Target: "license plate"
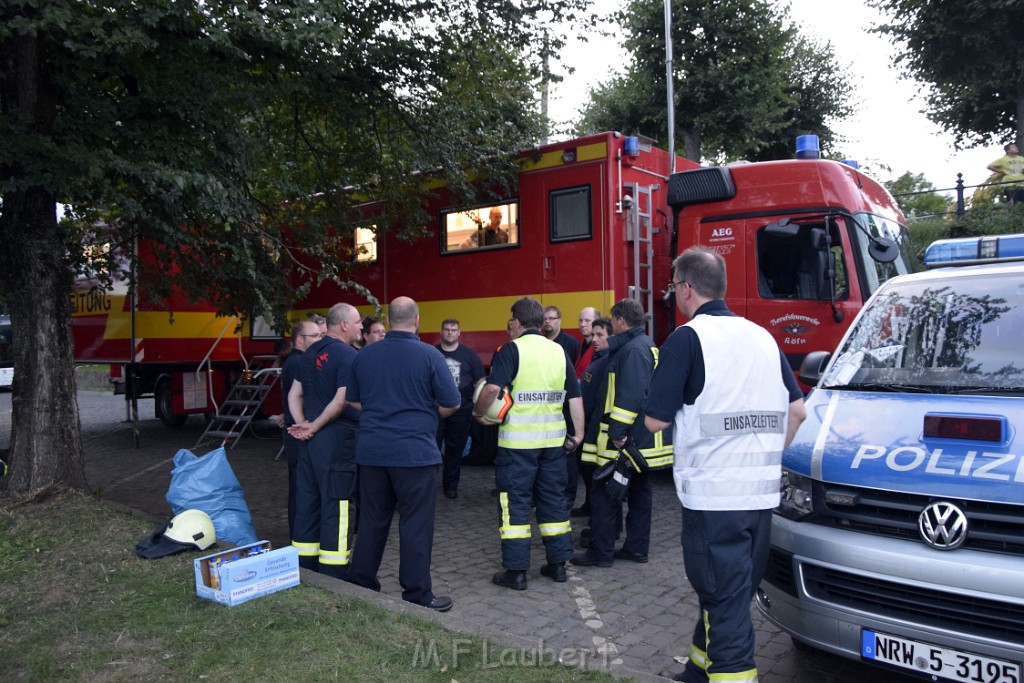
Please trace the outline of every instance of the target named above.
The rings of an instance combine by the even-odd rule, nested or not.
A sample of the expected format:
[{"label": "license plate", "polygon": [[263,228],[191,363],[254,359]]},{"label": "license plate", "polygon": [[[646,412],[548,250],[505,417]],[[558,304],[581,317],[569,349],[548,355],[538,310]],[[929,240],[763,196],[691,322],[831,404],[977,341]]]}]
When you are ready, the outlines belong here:
[{"label": "license plate", "polygon": [[1020,664],[933,645],[864,629],[862,633],[862,656],[866,659],[899,667],[962,683],[1022,683]]}]

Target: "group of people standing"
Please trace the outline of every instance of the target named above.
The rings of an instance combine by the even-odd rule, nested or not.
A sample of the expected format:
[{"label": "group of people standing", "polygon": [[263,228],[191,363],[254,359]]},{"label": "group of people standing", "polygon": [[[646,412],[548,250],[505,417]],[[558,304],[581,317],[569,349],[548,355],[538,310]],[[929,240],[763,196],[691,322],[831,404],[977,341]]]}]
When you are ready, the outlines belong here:
[{"label": "group of people standing", "polygon": [[[645,313],[631,298],[616,302],[606,319],[589,306],[579,313],[583,345],[560,329],[561,312],[526,296],[512,303],[508,325],[510,341],[497,348],[487,377],[477,355],[459,343],[459,322],[445,319],[437,348],[418,342],[418,305],[406,296],[392,301],[389,311],[390,330],[383,340],[356,353],[350,345],[360,329],[357,310],[341,303],[328,312],[326,336],[309,345],[283,377],[295,376],[287,398],[292,421],[285,446],[297,452],[293,545],[300,551],[300,564],[380,591],[377,575],[394,511],[399,511],[400,557],[399,577],[405,600],[445,612],[452,607],[451,598],[433,595],[430,580],[436,478],[444,447],[443,490],[447,498],[457,498],[459,464],[472,419],[489,426],[488,408],[505,391],[513,402],[498,429],[495,474],[502,570],[492,577],[493,584],[515,590],[528,589],[533,512],[547,558],[539,573],[556,582],[567,581],[566,565],[603,568],[617,561],[648,562],[652,511],[651,472],[672,467],[682,515],[683,566],[701,602],[688,663],[677,681],[756,680],[753,627],[748,606],[767,563],[771,510],[778,505],[782,452],[805,417],[801,392],[778,346],[767,331],[731,313],[725,305],[726,273],[722,256],[700,247],[686,251],[673,262],[675,304],[690,321],[674,331],[659,349],[644,332]],[[570,517],[590,513],[587,551],[573,555]],[[583,505],[575,509],[577,464],[587,491]],[[306,323],[299,323],[297,335],[314,334]],[[620,531],[625,530],[624,544],[615,548]],[[352,548],[357,514],[359,535]]]},{"label": "group of people standing", "polygon": [[462,399],[440,351],[418,341],[419,312],[417,303],[406,296],[392,300],[388,314],[390,332],[357,351],[353,346],[362,335],[362,318],[353,306],[339,302],[328,311],[323,337],[305,322],[296,325],[295,339],[317,339],[286,361],[282,373],[287,395],[288,426],[285,445],[296,465],[290,485],[294,490],[294,512],[290,522],[293,547],[298,549],[300,566],[380,591],[377,575],[395,511],[399,513],[400,560],[399,575],[404,600],[443,612],[451,609],[451,598],[433,595],[430,573],[435,504],[436,469],[441,460],[435,439],[438,419],[456,412]]},{"label": "group of people standing", "polygon": [[[650,472],[672,467],[682,509],[682,541],[685,572],[699,598],[700,607],[686,668],[675,679],[693,683],[713,680],[756,681],[754,630],[748,610],[767,563],[772,510],[780,503],[781,455],[805,417],[802,393],[781,350],[766,330],[730,312],[725,303],[726,264],[718,253],[699,247],[687,250],[673,262],[673,279],[669,286],[678,309],[690,321],[673,332],[660,349],[644,332],[645,313],[631,298],[615,303],[607,320],[588,307],[580,315],[585,347],[560,340],[560,313],[526,297],[513,303],[509,329],[512,340],[495,353],[492,371],[475,404],[474,415],[483,422],[489,405],[505,389],[514,402],[499,430],[495,471],[501,519],[502,570],[492,577],[493,584],[516,590],[527,590],[531,540],[530,510],[532,505],[547,558],[539,573],[557,582],[567,581],[566,561],[580,567],[610,567],[616,559],[640,563],[648,562],[652,505]],[[573,555],[570,520],[577,493],[569,481],[577,451],[588,487],[589,541],[586,552]],[[617,550],[624,501],[626,539]]]}]

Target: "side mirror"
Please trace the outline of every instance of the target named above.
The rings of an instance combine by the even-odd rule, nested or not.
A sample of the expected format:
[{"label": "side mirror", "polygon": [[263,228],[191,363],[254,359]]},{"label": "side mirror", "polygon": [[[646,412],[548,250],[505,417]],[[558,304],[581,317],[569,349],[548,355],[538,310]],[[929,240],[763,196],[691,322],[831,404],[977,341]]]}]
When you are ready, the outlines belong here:
[{"label": "side mirror", "polygon": [[798,371],[798,376],[801,381],[809,386],[816,386],[831,358],[831,352],[823,351],[815,351],[806,355],[802,362]]},{"label": "side mirror", "polygon": [[871,239],[868,248],[868,253],[874,260],[883,263],[891,263],[900,255],[899,248],[893,239],[882,237]]},{"label": "side mirror", "polygon": [[766,234],[789,237],[794,237],[798,235],[800,227],[799,224],[792,223],[790,218],[783,218],[778,221],[767,224],[763,229]]},{"label": "side mirror", "polygon": [[812,228],[809,236],[811,248],[816,251],[826,251],[829,247],[827,235],[824,229],[818,228]]}]

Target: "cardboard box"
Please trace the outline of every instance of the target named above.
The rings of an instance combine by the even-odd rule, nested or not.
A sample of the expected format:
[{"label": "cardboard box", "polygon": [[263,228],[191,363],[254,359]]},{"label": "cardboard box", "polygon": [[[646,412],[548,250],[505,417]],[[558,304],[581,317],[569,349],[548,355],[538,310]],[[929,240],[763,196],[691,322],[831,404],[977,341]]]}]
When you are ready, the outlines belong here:
[{"label": "cardboard box", "polygon": [[[276,550],[270,550],[270,543],[265,540],[255,543],[216,553],[194,560],[197,596],[231,606],[299,584],[298,552],[291,546]],[[249,554],[255,551],[263,551],[256,554]]]}]

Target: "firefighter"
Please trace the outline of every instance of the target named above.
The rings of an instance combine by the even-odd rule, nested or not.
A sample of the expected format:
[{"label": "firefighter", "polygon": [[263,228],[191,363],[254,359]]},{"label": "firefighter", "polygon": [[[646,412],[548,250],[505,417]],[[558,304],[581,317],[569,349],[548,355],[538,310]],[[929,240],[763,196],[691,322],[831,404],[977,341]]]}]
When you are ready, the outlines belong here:
[{"label": "firefighter", "polygon": [[540,573],[559,583],[568,580],[564,564],[572,556],[571,531],[564,494],[566,479],[565,457],[579,446],[582,437],[568,436],[562,405],[567,400],[575,434],[583,434],[583,413],[578,381],[570,360],[559,345],[546,339],[540,331],[545,313],[540,302],[525,296],[512,305],[510,326],[514,340],[502,346],[493,356],[492,371],[474,405],[474,416],[483,423],[483,416],[503,386],[508,386],[514,402],[499,430],[495,473],[500,512],[500,531],[503,570],[492,577],[494,585],[525,591],[530,560],[531,532],[529,516],[531,503],[536,504],[536,518],[545,549],[547,561]]},{"label": "firefighter", "polygon": [[279,423],[282,428],[283,449],[286,456],[288,471],[288,509],[289,533],[293,533],[295,514],[295,474],[299,455],[303,443],[288,433],[287,429],[295,423],[288,405],[288,398],[292,385],[297,377],[305,352],[309,346],[322,337],[317,324],[311,320],[296,322],[291,338],[291,349],[283,363],[281,373],[282,412]]},{"label": "firefighter", "polygon": [[355,518],[354,514],[356,483],[355,444],[358,427],[358,412],[345,404],[346,383],[350,366],[358,352],[351,346],[361,331],[361,318],[357,309],[347,304],[337,304],[328,311],[326,336],[310,346],[304,355],[302,365],[289,393],[289,409],[295,421],[288,433],[305,443],[300,450],[296,468],[296,510],[291,544],[298,550],[300,566],[341,579],[350,560]]},{"label": "firefighter", "polygon": [[[601,423],[594,436],[596,442],[585,446],[584,457],[609,475],[604,478],[595,473],[591,489],[591,534],[587,551],[572,558],[573,565],[611,567],[615,558],[644,564],[648,561],[652,508],[651,471],[666,469],[673,463],[671,440],[661,433],[651,434],[644,426],[642,407],[658,357],[658,349],[644,330],[645,313],[638,301],[624,298],[612,307],[611,314],[615,343],[609,347],[606,388]],[[628,499],[628,513],[625,520],[626,538],[621,549],[615,551],[616,525],[623,499]]]},{"label": "firefighter", "polygon": [[660,362],[651,381],[645,424],[651,432],[660,432],[674,423],[675,479],[678,496],[683,506],[682,541],[685,572],[699,599],[700,609],[686,668],[673,679],[695,683],[713,680],[756,683],[757,679],[750,603],[767,564],[772,511],[780,502],[781,455],[805,417],[802,394],[778,345],[766,330],[730,312],[723,301],[726,289],[725,262],[719,254],[696,246],[687,250],[674,261],[673,289],[678,310],[691,320],[674,331],[662,346]]}]

